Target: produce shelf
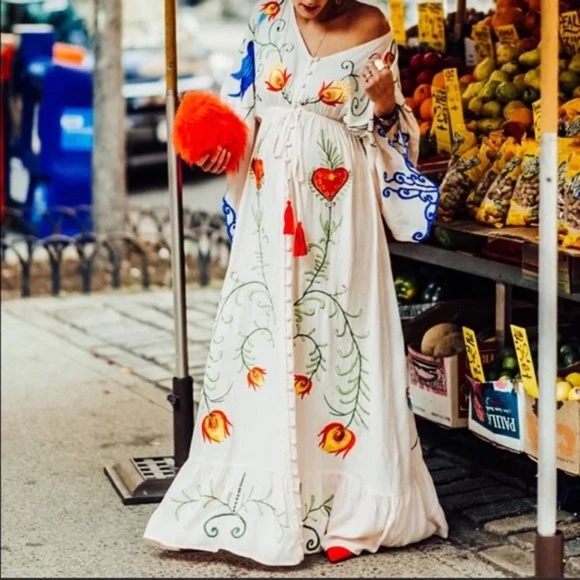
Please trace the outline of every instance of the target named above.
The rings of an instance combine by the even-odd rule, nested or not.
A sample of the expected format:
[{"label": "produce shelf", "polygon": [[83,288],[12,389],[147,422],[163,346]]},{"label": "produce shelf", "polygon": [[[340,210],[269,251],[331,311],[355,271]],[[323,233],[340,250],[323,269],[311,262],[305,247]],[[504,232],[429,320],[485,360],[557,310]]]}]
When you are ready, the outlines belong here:
[{"label": "produce shelf", "polygon": [[[390,242],[389,247],[391,254],[416,261],[435,265],[453,270],[483,277],[505,284],[537,291],[538,287],[537,281],[524,275],[521,265],[506,264],[495,260],[466,253],[461,251],[448,249],[426,244],[413,244],[394,242]],[[571,293],[559,291],[558,296],[580,303],[580,293]]]}]

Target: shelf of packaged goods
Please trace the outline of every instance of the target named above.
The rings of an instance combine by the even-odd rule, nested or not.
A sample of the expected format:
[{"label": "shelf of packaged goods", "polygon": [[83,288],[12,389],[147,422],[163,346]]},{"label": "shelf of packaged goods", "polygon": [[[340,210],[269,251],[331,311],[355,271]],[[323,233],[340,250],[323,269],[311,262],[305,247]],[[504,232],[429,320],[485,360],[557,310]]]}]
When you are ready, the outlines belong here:
[{"label": "shelf of packaged goods", "polygon": [[[491,259],[468,254],[431,245],[406,243],[390,242],[389,247],[391,254],[416,261],[435,265],[457,271],[479,276],[493,280],[497,283],[519,287],[537,291],[538,287],[537,281],[531,277],[525,277],[521,267],[515,265],[502,263]],[[569,293],[560,291],[558,296],[580,303],[580,293]]]}]

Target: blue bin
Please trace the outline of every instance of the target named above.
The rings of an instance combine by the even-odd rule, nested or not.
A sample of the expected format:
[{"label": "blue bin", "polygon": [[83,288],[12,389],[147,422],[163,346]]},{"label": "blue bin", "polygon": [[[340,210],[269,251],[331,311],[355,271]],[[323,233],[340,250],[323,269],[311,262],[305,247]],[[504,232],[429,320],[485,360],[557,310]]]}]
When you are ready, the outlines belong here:
[{"label": "blue bin", "polygon": [[[38,169],[31,183],[31,203],[29,219],[37,236],[43,237],[52,233],[52,226],[45,213],[56,207],[74,207],[91,205],[93,129],[92,80],[91,70],[61,65],[51,65],[45,72],[38,123],[41,146]],[[70,220],[63,223],[61,233],[71,235],[79,234],[79,227],[74,221]],[[90,218],[85,226],[91,228]]]}]

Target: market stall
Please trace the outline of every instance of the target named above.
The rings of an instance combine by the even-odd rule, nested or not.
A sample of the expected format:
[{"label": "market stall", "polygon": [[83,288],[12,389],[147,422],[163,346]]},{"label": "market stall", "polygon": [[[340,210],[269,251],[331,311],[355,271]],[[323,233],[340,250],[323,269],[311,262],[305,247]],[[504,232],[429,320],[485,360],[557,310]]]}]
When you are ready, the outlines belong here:
[{"label": "market stall", "polygon": [[[453,307],[431,309],[406,322],[425,331],[425,317],[432,318],[420,344],[409,345],[411,399],[419,402],[416,412],[438,423],[467,428],[491,443],[538,460],[538,519],[536,543],[536,575],[546,577],[562,576],[562,538],[556,528],[556,468],[578,476],[580,436],[577,398],[580,325],[566,306],[567,320],[558,317],[558,304],[578,304],[580,294],[580,3],[570,0],[552,3],[535,0],[498,0],[492,12],[485,14],[463,2],[446,18],[441,2],[420,3],[417,41],[404,34],[401,39],[401,83],[408,106],[414,111],[421,128],[421,169],[440,184],[441,198],[430,242],[418,247],[392,243],[390,253],[411,263],[428,263],[495,281],[495,337],[478,336],[468,327],[474,320],[452,318]],[[529,323],[513,324],[515,313],[511,297],[514,287],[540,292]],[[466,413],[460,418],[452,406],[441,407],[441,397],[428,401],[434,369],[438,368],[438,394],[444,387],[448,404],[461,396],[462,374],[468,374]],[[391,20],[401,19],[404,3],[390,0]],[[466,357],[462,363],[453,359],[460,354]]]}]

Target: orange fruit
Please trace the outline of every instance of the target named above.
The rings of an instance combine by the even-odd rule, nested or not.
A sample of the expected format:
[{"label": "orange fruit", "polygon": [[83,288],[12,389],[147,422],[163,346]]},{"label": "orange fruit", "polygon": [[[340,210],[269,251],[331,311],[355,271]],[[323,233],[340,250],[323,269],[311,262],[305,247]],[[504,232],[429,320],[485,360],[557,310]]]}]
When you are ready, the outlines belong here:
[{"label": "orange fruit", "polygon": [[421,103],[419,111],[420,118],[424,121],[433,121],[433,105],[431,97],[427,98]]},{"label": "orange fruit", "polygon": [[419,128],[420,132],[420,136],[423,136],[427,134],[431,131],[432,123],[431,121],[424,121],[420,123]]},{"label": "orange fruit", "polygon": [[406,103],[415,115],[417,116],[419,111],[419,105],[415,100],[413,97],[408,97],[404,99]]},{"label": "orange fruit", "polygon": [[435,88],[441,89],[445,89],[445,80],[443,72],[440,72],[434,75],[432,82],[432,87]]},{"label": "orange fruit", "polygon": [[427,84],[420,84],[415,90],[413,95],[413,99],[420,105],[427,99],[431,97],[431,86]]},{"label": "orange fruit", "polygon": [[525,107],[515,108],[506,121],[514,122],[518,123],[522,125],[527,129],[533,125],[533,111]]}]

